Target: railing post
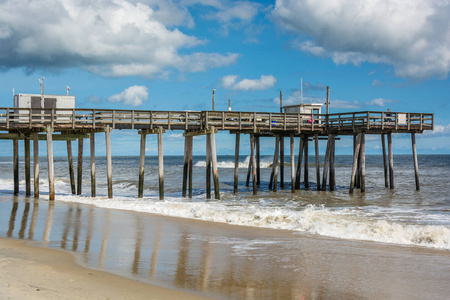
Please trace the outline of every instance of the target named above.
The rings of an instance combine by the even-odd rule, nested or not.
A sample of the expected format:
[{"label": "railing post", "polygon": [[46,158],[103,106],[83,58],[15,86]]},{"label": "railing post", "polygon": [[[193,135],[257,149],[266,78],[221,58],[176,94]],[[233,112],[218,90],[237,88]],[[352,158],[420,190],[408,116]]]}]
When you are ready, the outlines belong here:
[{"label": "railing post", "polygon": [[95,124],[96,120],[95,114],[96,116],[95,109],[93,109],[92,114],[92,126],[94,130],[96,126]]},{"label": "railing post", "polygon": [[56,110],[52,108],[51,111],[51,127],[54,128],[54,116],[55,118],[54,114],[54,110]]},{"label": "railing post", "polygon": [[287,126],[286,121],[287,123],[286,116],[286,111],[284,114],[284,129],[286,132]]},{"label": "railing post", "polygon": [[168,114],[168,128],[170,131],[171,127],[171,112],[170,111],[166,114]]},{"label": "railing post", "polygon": [[29,108],[29,127],[31,130],[32,126],[32,110],[33,109]]},{"label": "railing post", "polygon": [[224,130],[225,126],[225,114],[226,113],[222,112],[222,130]]},{"label": "railing post", "polygon": [[383,111],[381,114],[381,128],[383,131],[384,128],[384,124],[385,114]]},{"label": "railing post", "polygon": [[254,112],[253,119],[253,132],[256,132],[257,124],[257,117],[256,112]]},{"label": "railing post", "polygon": [[189,115],[187,111],[185,113],[185,130],[188,130]]},{"label": "railing post", "polygon": [[408,118],[407,127],[409,131],[411,127],[410,128],[411,122],[411,115],[412,114],[408,113]]},{"label": "railing post", "polygon": [[[422,125],[423,121],[423,116],[421,112],[420,117],[420,130],[422,131],[423,126],[422,128],[423,123]],[[434,125],[434,122],[433,123]]]},{"label": "railing post", "polygon": [[239,112],[239,129],[240,131],[242,127],[241,120],[241,112]]},{"label": "railing post", "polygon": [[134,128],[134,122],[135,114],[134,110],[132,110],[132,114],[131,119],[132,117],[131,124],[133,130]]},{"label": "railing post", "polygon": [[6,110],[7,111],[6,116],[6,121],[7,129],[11,128],[10,127],[10,121],[9,123],[10,116],[10,112],[8,107]]},{"label": "railing post", "polygon": [[112,115],[112,128],[115,129],[115,110],[113,110]]},{"label": "railing post", "polygon": [[368,110],[367,115],[367,129],[370,129],[370,113]]},{"label": "railing post", "polygon": [[269,130],[272,130],[272,113],[269,113]]}]

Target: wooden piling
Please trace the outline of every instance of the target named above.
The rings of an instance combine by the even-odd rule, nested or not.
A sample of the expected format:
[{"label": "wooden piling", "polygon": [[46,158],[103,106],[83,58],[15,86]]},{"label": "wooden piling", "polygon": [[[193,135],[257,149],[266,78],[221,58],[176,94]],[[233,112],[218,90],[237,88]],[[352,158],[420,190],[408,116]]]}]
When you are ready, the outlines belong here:
[{"label": "wooden piling", "polygon": [[69,176],[70,180],[71,192],[72,194],[76,194],[75,186],[74,171],[73,161],[72,150],[71,141],[69,140],[66,141],[67,147],[68,164],[69,170]]},{"label": "wooden piling", "polygon": [[416,133],[411,133],[412,146],[413,158],[414,164],[415,178],[416,190],[420,190],[419,177],[418,162],[416,149],[415,134]]},{"label": "wooden piling", "polygon": [[319,146],[318,139],[318,135],[317,132],[314,136],[315,148],[315,155],[316,173],[316,179],[317,191],[319,191],[321,190],[320,177],[320,172],[319,153]]},{"label": "wooden piling", "polygon": [[30,141],[28,137],[24,139],[25,161],[25,171],[26,191],[26,196],[30,196],[31,194],[31,181],[30,162]]},{"label": "wooden piling", "polygon": [[33,150],[34,170],[34,197],[37,198],[39,197],[39,145],[38,132],[33,132]]},{"label": "wooden piling", "polygon": [[193,196],[193,136],[189,136],[188,143],[188,168],[189,180],[188,182],[189,198],[192,198]]},{"label": "wooden piling", "polygon": [[302,159],[304,150],[304,142],[303,135],[301,135],[300,138],[299,146],[299,150],[297,166],[296,174],[295,189],[300,189],[301,170]]},{"label": "wooden piling", "polygon": [[294,193],[295,193],[295,152],[294,154],[295,148],[294,141],[294,137],[292,134],[290,137],[290,154],[291,172],[291,192]]},{"label": "wooden piling", "polygon": [[331,147],[331,134],[329,134],[328,137],[325,155],[323,169],[322,177],[323,175],[322,182],[322,191],[326,191],[327,182],[328,178],[330,161]]},{"label": "wooden piling", "polygon": [[78,139],[78,153],[77,172],[77,195],[81,195],[82,191],[82,175],[83,155],[83,139],[84,138],[80,137]]},{"label": "wooden piling", "polygon": [[361,192],[364,193],[365,191],[365,133],[363,132],[361,132],[361,143],[360,150],[361,172]]},{"label": "wooden piling", "polygon": [[393,189],[395,188],[394,183],[394,175],[393,162],[393,158],[392,139],[392,134],[390,131],[387,135],[388,141],[388,147],[389,165],[389,174],[390,188]]},{"label": "wooden piling", "polygon": [[382,147],[383,161],[384,171],[385,187],[389,187],[388,172],[388,168],[386,151],[385,140],[385,134],[381,134]]},{"label": "wooden piling", "polygon": [[336,139],[335,134],[332,134],[331,137],[330,160],[330,166],[329,164],[330,172],[330,181],[329,183],[330,191],[334,191],[335,185],[335,141]]},{"label": "wooden piling", "polygon": [[213,125],[211,128],[210,138],[211,150],[212,163],[213,175],[214,187],[215,195],[215,199],[220,200],[219,179],[218,175],[217,160],[216,146],[215,139],[215,129]]},{"label": "wooden piling", "polygon": [[308,189],[309,187],[309,164],[308,143],[308,136],[305,135],[304,140],[305,138],[304,145],[304,185],[305,189]]},{"label": "wooden piling", "polygon": [[55,199],[54,180],[54,167],[53,154],[52,139],[52,135],[53,129],[49,126],[47,126],[47,133],[46,131],[47,139],[47,149],[48,169],[49,189],[49,200],[51,201]]},{"label": "wooden piling", "polygon": [[[139,198],[143,198],[144,181],[145,167],[145,158],[146,138],[146,133],[142,131],[141,130],[140,145],[140,158],[139,171],[138,192],[138,196]],[[185,195],[186,194],[182,195],[185,196]],[[184,180],[183,183],[184,185]]]},{"label": "wooden piling", "polygon": [[279,155],[278,157],[279,151],[279,140],[280,136],[278,135],[276,135],[275,147],[273,163],[272,168],[272,172],[273,176],[271,176],[271,179],[269,183],[269,189],[274,190],[272,191],[277,192],[278,180],[278,173]]},{"label": "wooden piling", "polygon": [[211,162],[211,138],[210,134],[207,134],[206,137],[206,197],[207,199],[211,199],[211,167],[212,169]]},{"label": "wooden piling", "polygon": [[349,194],[353,194],[354,188],[355,186],[356,174],[358,163],[360,149],[361,141],[361,134],[358,134],[355,140],[354,148],[353,161],[351,179],[349,191]]},{"label": "wooden piling", "polygon": [[284,136],[280,136],[280,188],[284,188],[284,169],[285,165],[284,160]]},{"label": "wooden piling", "polygon": [[109,125],[106,125],[105,132],[106,148],[107,168],[107,178],[108,194],[108,198],[112,198],[113,197],[112,178],[112,167],[111,148],[110,133],[111,129],[110,129]]},{"label": "wooden piling", "polygon": [[95,136],[94,132],[91,132],[90,137],[90,155],[91,175],[91,197],[96,197],[96,188],[95,169]]},{"label": "wooden piling", "polygon": [[17,195],[19,192],[19,141],[16,139],[14,139],[13,142],[13,166],[14,186],[14,195]]},{"label": "wooden piling", "polygon": [[238,191],[238,183],[239,165],[239,150],[240,138],[240,134],[238,133],[236,133],[235,148],[235,157],[234,176],[234,186],[233,193],[235,193],[235,195]]},{"label": "wooden piling", "polygon": [[182,190],[182,197],[186,197],[187,195],[187,188],[188,170],[189,165],[188,154],[188,138],[185,134],[184,151],[184,156],[183,171]]},{"label": "wooden piling", "polygon": [[[250,155],[248,163],[247,174],[246,178],[246,182],[245,186],[248,187],[249,187],[250,179],[252,171],[252,156]],[[252,138],[250,134],[250,136],[250,146],[251,144],[251,140]]]},{"label": "wooden piling", "polygon": [[260,137],[259,135],[255,135],[255,139],[256,155],[256,166],[257,184],[259,187],[260,183]]},{"label": "wooden piling", "polygon": [[251,147],[250,156],[250,160],[252,163],[252,181],[253,191],[253,195],[257,195],[256,168],[255,148],[255,138],[253,133],[251,134],[250,135],[250,149]]},{"label": "wooden piling", "polygon": [[158,163],[159,183],[159,196],[160,200],[164,200],[164,175],[163,154],[163,133],[164,131],[162,127],[158,127]]}]

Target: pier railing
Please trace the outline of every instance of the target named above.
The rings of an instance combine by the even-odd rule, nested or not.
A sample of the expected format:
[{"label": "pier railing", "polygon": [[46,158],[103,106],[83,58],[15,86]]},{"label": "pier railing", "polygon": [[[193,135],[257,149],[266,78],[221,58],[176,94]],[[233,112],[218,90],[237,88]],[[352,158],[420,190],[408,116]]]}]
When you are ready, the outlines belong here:
[{"label": "pier railing", "polygon": [[92,129],[101,129],[108,125],[112,128],[123,129],[152,129],[160,127],[171,130],[199,130],[214,127],[219,130],[234,130],[260,132],[294,132],[309,131],[320,132],[329,131],[340,132],[364,130],[385,130],[414,131],[433,130],[434,122],[433,114],[425,113],[377,112],[368,111],[333,114],[326,115],[322,114],[275,113],[265,112],[195,111],[153,111],[131,110],[81,109],[72,109],[62,108],[58,109],[10,108],[0,107],[0,130],[43,128],[49,125],[53,128],[59,130]]}]

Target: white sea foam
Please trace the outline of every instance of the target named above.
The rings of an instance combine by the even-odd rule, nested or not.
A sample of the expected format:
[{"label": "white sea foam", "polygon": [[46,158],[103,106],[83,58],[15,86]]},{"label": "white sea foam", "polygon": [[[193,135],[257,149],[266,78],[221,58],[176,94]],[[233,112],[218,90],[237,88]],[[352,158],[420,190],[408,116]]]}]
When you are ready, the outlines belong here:
[{"label": "white sea foam", "polygon": [[[230,160],[226,161],[221,161],[217,163],[218,167],[221,168],[234,168],[235,166],[235,162]],[[272,160],[270,160],[266,158],[266,159],[260,161],[260,168],[267,168],[271,167],[272,163]],[[250,156],[247,156],[244,162],[239,162],[239,168],[247,168],[250,160]],[[206,161],[199,161],[194,165],[197,167],[206,167]]]},{"label": "white sea foam", "polygon": [[450,228],[443,225],[419,225],[407,224],[386,220],[379,220],[366,217],[359,212],[354,214],[350,209],[338,210],[333,210],[320,206],[309,205],[300,211],[251,205],[243,206],[231,206],[220,203],[186,202],[174,198],[163,201],[155,201],[151,198],[142,199],[119,197],[112,199],[68,196],[58,197],[60,201],[77,202],[96,205],[100,207],[144,212],[179,217],[238,225],[289,230],[345,239],[362,240],[407,245],[416,245],[434,248],[450,250]]}]

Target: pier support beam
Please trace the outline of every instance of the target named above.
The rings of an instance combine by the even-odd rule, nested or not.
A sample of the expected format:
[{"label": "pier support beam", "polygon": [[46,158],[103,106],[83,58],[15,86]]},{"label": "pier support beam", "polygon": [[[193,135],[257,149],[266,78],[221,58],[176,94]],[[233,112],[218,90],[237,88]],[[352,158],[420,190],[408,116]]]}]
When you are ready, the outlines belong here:
[{"label": "pier support beam", "polygon": [[26,196],[30,196],[31,194],[31,185],[30,158],[30,141],[28,137],[24,139],[25,161],[25,171],[26,191]]},{"label": "pier support beam", "polygon": [[90,156],[91,176],[91,197],[96,197],[96,188],[95,169],[95,136],[94,132],[91,132],[90,137]]},{"label": "pier support beam", "polygon": [[194,137],[190,136],[188,138],[188,153],[187,151],[188,157],[188,171],[189,179],[188,184],[189,198],[192,198],[193,196],[193,138]]},{"label": "pier support beam", "polygon": [[305,135],[304,138],[304,185],[305,189],[308,189],[309,187],[309,163],[308,144],[309,144],[308,140],[308,136]]},{"label": "pier support beam", "polygon": [[361,188],[361,192],[364,193],[365,191],[365,148],[365,133],[363,132],[361,132],[361,136],[360,155],[360,164]]},{"label": "pier support beam", "polygon": [[392,134],[390,131],[387,135],[388,141],[388,146],[389,164],[389,174],[390,188],[393,189],[395,188],[394,183],[394,175],[393,162],[393,158],[392,139]]},{"label": "pier support beam", "polygon": [[315,148],[315,155],[316,173],[316,179],[317,191],[319,191],[321,190],[320,177],[320,172],[319,153],[319,146],[318,139],[318,135],[317,132],[314,136]]},{"label": "pier support beam", "polygon": [[354,147],[353,161],[351,179],[349,193],[349,194],[353,194],[354,189],[355,185],[356,175],[360,150],[361,140],[361,134],[358,134],[356,137]]},{"label": "pier support beam", "polygon": [[143,198],[144,181],[145,163],[145,155],[146,139],[146,135],[142,130],[140,140],[140,159],[139,172],[138,191],[138,196],[139,198]]},{"label": "pier support beam", "polygon": [[211,152],[212,161],[213,175],[214,187],[215,195],[215,199],[220,200],[219,181],[217,165],[217,155],[216,151],[215,134],[215,128],[211,126],[211,132],[207,134],[211,135],[210,136]]},{"label": "pier support beam", "polygon": [[260,183],[260,137],[259,135],[255,135],[255,139],[256,157],[256,164],[257,184],[259,187]]},{"label": "pier support beam", "polygon": [[416,190],[420,190],[419,177],[418,162],[416,149],[415,134],[416,133],[411,133],[412,146],[413,158],[414,164],[415,178]]},{"label": "pier support beam", "polygon": [[107,166],[107,178],[108,194],[108,198],[112,198],[113,197],[112,178],[112,168],[111,147],[110,132],[111,130],[108,124],[105,129],[106,152]]},{"label": "pier support beam", "polygon": [[52,139],[52,135],[53,129],[49,126],[48,125],[46,129],[47,141],[47,149],[48,169],[49,189],[49,200],[51,201],[55,199],[54,180],[54,169],[53,152]]},{"label": "pier support beam", "polygon": [[67,147],[68,164],[69,170],[69,176],[70,180],[71,192],[72,194],[76,194],[75,184],[74,171],[73,161],[72,150],[72,145],[70,140],[68,140],[66,141]]},{"label": "pier support beam", "polygon": [[240,134],[238,133],[236,133],[235,148],[235,157],[234,176],[234,186],[233,193],[235,193],[235,195],[238,191],[238,184],[239,166],[239,154],[240,138]]},{"label": "pier support beam", "polygon": [[290,151],[291,175],[291,192],[294,193],[295,193],[295,152],[294,137],[292,134],[290,137]]},{"label": "pier support beam", "polygon": [[39,198],[39,141],[38,132],[33,132],[33,150],[34,170],[34,196],[35,198]]},{"label": "pier support beam", "polygon": [[206,197],[207,199],[211,199],[211,152],[211,137],[208,133],[206,136]]},{"label": "pier support beam", "polygon": [[269,189],[274,191],[275,192],[277,191],[278,181],[278,172],[279,156],[278,158],[279,150],[279,144],[280,144],[279,140],[280,136],[276,134],[274,157],[273,159],[272,170],[269,183]]},{"label": "pier support beam", "polygon": [[77,195],[81,195],[82,191],[82,176],[83,156],[83,139],[84,138],[80,137],[78,139],[78,153],[77,172]]},{"label": "pier support beam", "polygon": [[285,165],[284,160],[284,136],[280,136],[280,188],[284,188],[284,169]]},{"label": "pier support beam", "polygon": [[384,171],[385,187],[389,187],[388,172],[387,159],[385,141],[385,134],[381,134],[382,147],[383,161]]},{"label": "pier support beam", "polygon": [[[249,187],[250,179],[252,171],[252,157],[250,154],[249,158],[247,171],[246,182],[245,186],[248,187]],[[252,137],[250,135],[249,140],[250,138],[250,144],[251,146],[251,141]]]},{"label": "pier support beam", "polygon": [[19,150],[19,141],[16,139],[14,139],[13,142],[13,166],[14,186],[14,195],[17,195],[19,192],[19,154],[18,156]]},{"label": "pier support beam", "polygon": [[256,167],[255,148],[255,139],[254,134],[250,134],[250,146],[251,150],[250,155],[250,160],[252,164],[252,179],[253,191],[253,195],[257,195],[257,186],[256,171]]},{"label": "pier support beam", "polygon": [[302,134],[300,137],[299,148],[299,150],[297,166],[296,174],[295,189],[300,189],[301,172],[301,168],[302,160],[304,149],[304,139]]},{"label": "pier support beam", "polygon": [[159,183],[159,196],[160,200],[164,200],[164,174],[163,153],[163,135],[164,131],[162,127],[158,127],[158,163]]},{"label": "pier support beam", "polygon": [[[326,191],[326,189],[328,177],[330,166],[330,161],[332,142],[332,135],[330,134],[329,133],[328,137],[325,155],[323,168],[323,172],[322,177],[323,175],[322,182],[322,191]],[[331,179],[330,182],[331,184]]]},{"label": "pier support beam", "polygon": [[336,135],[334,134],[332,134],[332,139],[330,157],[330,181],[329,183],[330,191],[334,191],[335,187],[335,147]]}]

